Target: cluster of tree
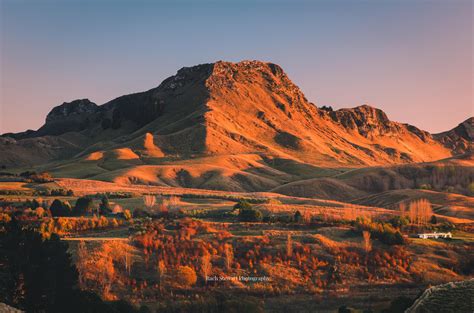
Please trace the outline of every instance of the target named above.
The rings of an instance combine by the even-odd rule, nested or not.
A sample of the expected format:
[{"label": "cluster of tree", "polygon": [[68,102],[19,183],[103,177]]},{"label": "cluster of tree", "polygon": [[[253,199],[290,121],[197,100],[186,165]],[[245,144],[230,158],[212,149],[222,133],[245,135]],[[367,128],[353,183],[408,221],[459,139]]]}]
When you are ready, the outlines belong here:
[{"label": "cluster of tree", "polygon": [[166,215],[170,213],[175,215],[179,209],[180,198],[175,195],[165,196],[157,195],[159,196],[151,195],[144,195],[143,198],[144,206],[145,204],[147,214],[153,216],[161,216]]},{"label": "cluster of tree", "polygon": [[381,169],[376,173],[370,173],[354,178],[351,183],[356,187],[371,192],[382,192],[390,190],[405,189],[426,189],[438,191],[464,194],[469,195],[474,195],[474,170],[472,167],[449,165],[401,165],[387,169]]},{"label": "cluster of tree", "polygon": [[131,279],[128,274],[130,274],[132,261],[132,247],[126,243],[118,241],[105,242],[95,248],[88,248],[84,242],[80,242],[77,249],[77,259],[76,264],[79,274],[79,284],[81,289],[95,291],[105,299],[114,299],[115,297],[113,288],[118,288],[125,285],[130,285]]},{"label": "cluster of tree", "polygon": [[360,217],[355,220],[354,226],[359,232],[368,231],[374,239],[375,238],[388,245],[401,245],[405,243],[403,236],[399,229],[396,229],[392,224],[384,222],[373,222],[370,218]]},{"label": "cluster of tree", "polygon": [[31,194],[31,192],[27,190],[0,190],[0,195],[18,195],[16,196],[22,195],[26,195]]},{"label": "cluster of tree", "polygon": [[238,212],[238,217],[240,221],[245,222],[259,222],[263,220],[263,215],[261,211],[257,209],[252,207],[252,205],[248,202],[244,200],[242,200],[237,203],[233,206],[234,211]]},{"label": "cluster of tree", "polygon": [[[344,281],[345,273],[341,272],[342,265],[346,264],[359,269],[361,277],[384,278],[397,279],[396,272],[398,267],[402,268],[407,271],[409,264],[409,254],[402,248],[398,246],[381,249],[372,249],[369,235],[364,250],[358,247],[332,246],[327,247],[327,253],[322,256],[318,246],[293,240],[291,234],[287,236],[283,246],[280,239],[267,236],[249,239],[244,237],[234,237],[229,233],[223,230],[219,231],[210,229],[203,222],[192,220],[184,219],[174,222],[167,220],[150,222],[146,230],[134,238],[134,244],[142,251],[147,269],[155,269],[157,286],[159,290],[175,288],[179,285],[183,288],[188,288],[195,284],[213,286],[213,282],[206,282],[206,276],[247,272],[257,274],[263,268],[269,265],[274,267],[279,265],[299,271],[308,287],[324,289],[329,285]],[[398,244],[397,240],[387,236],[394,231],[392,226],[388,223],[379,235],[374,229],[374,237],[391,244]],[[186,275],[176,269],[186,266],[192,269],[197,275],[197,281],[190,279],[192,283],[186,284],[179,277]],[[394,271],[380,271],[387,268],[394,268]],[[364,272],[365,265],[369,268],[369,272]]]},{"label": "cluster of tree", "polygon": [[97,199],[101,199],[105,197],[109,199],[122,199],[131,198],[135,195],[133,193],[129,192],[108,192],[104,193],[97,193],[90,196]]},{"label": "cluster of tree", "polygon": [[20,226],[17,220],[13,219],[0,233],[0,283],[0,299],[8,305],[30,312],[44,312],[61,313],[65,312],[78,313],[88,312],[97,313],[147,312],[146,309],[139,310],[124,301],[105,302],[93,292],[83,291],[78,288],[78,275],[76,267],[71,263],[71,257],[67,251],[67,245],[61,242],[58,236],[53,236],[49,239],[44,240],[41,235],[33,230]]},{"label": "cluster of tree", "polygon": [[34,199],[28,199],[24,202],[22,206],[26,209],[29,208],[34,210],[40,207],[44,208],[48,208],[50,206],[50,202],[41,198],[36,198]]},{"label": "cluster of tree", "polygon": [[38,173],[34,171],[26,171],[21,173],[20,172],[20,177],[23,177],[27,181],[39,183],[43,183],[55,181],[54,180],[50,173],[44,172]]},{"label": "cluster of tree", "polygon": [[240,196],[232,195],[207,194],[199,194],[189,193],[187,194],[182,194],[181,196],[182,198],[199,199],[205,198],[208,199],[215,199],[233,201],[237,202],[244,201],[253,204],[260,204],[267,203],[269,200],[265,198],[244,197]]},{"label": "cluster of tree", "polygon": [[263,222],[274,223],[282,223],[287,224],[291,223],[300,224],[307,224],[309,225],[310,223],[315,221],[315,220],[310,214],[307,210],[302,213],[298,210],[294,212],[296,213],[290,214],[279,214],[277,215],[271,214],[264,216],[262,220]]},{"label": "cluster of tree", "polygon": [[41,196],[74,196],[74,194],[73,190],[59,189],[47,189],[45,190],[40,190],[35,192],[36,195]]},{"label": "cluster of tree", "polygon": [[163,313],[190,312],[212,313],[217,312],[235,312],[258,313],[265,313],[263,301],[257,298],[250,296],[238,295],[223,291],[218,291],[204,298],[194,299],[187,299],[184,301],[170,300],[164,301],[160,303],[157,311]]},{"label": "cluster of tree", "polygon": [[400,216],[404,217],[409,219],[410,223],[417,225],[425,225],[429,223],[437,224],[437,220],[436,217],[433,213],[432,207],[430,203],[427,199],[417,199],[419,200],[414,200],[410,202],[407,211],[406,204],[402,202],[399,206]]},{"label": "cluster of tree", "polygon": [[59,235],[67,234],[73,232],[82,232],[82,231],[99,229],[112,228],[118,227],[124,223],[124,221],[120,219],[93,216],[89,218],[84,217],[70,218],[66,217],[52,218],[46,219],[41,222],[38,228],[41,235],[45,238],[49,238],[53,234],[61,234]]},{"label": "cluster of tree", "polygon": [[92,199],[88,197],[81,197],[77,199],[74,209],[67,201],[62,201],[58,199],[54,200],[49,208],[53,217],[65,217],[78,216],[89,215],[94,213],[105,214],[111,212],[110,207],[106,198],[102,200],[99,211],[95,207]]}]

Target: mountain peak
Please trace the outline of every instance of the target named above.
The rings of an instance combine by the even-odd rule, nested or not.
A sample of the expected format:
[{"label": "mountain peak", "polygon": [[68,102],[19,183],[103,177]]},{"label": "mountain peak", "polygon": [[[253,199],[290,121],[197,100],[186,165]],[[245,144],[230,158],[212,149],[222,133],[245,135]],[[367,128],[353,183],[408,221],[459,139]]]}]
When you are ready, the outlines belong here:
[{"label": "mountain peak", "polygon": [[92,113],[96,111],[98,107],[95,103],[92,102],[88,99],[79,99],[69,102],[65,102],[60,105],[53,108],[48,114],[46,118],[46,122],[51,122],[57,119],[61,119],[70,116],[71,114],[75,114]]},{"label": "mountain peak", "polygon": [[440,133],[433,136],[446,147],[452,150],[457,154],[462,154],[473,150],[474,134],[474,117],[471,117],[466,120],[451,130]]},{"label": "mountain peak", "polygon": [[[120,149],[135,149],[135,154],[157,157],[178,156],[183,158],[202,155],[256,154],[281,157],[318,165],[339,165],[382,164],[427,161],[450,157],[451,151],[432,139],[431,135],[412,126],[390,121],[383,111],[366,104],[353,108],[334,111],[321,110],[307,100],[301,90],[293,83],[280,66],[267,62],[246,60],[237,63],[221,61],[182,68],[174,75],[166,79],[157,87],[144,92],[121,96],[99,107],[87,99],[64,103],[52,110],[48,115],[46,124],[36,132],[20,136],[34,138],[39,144],[45,135],[59,139],[55,143],[59,148],[64,146],[63,140],[74,147],[74,151],[96,151],[98,146],[105,152]],[[42,158],[46,160],[64,155],[55,152],[61,150],[56,147],[44,151]]]},{"label": "mountain peak", "polygon": [[256,60],[246,60],[238,62],[218,61],[213,64],[213,70],[212,75],[217,76],[229,77],[229,75],[234,75],[237,73],[244,75],[271,75],[277,78],[284,78],[289,80],[283,70],[280,66],[273,63],[260,61]]}]

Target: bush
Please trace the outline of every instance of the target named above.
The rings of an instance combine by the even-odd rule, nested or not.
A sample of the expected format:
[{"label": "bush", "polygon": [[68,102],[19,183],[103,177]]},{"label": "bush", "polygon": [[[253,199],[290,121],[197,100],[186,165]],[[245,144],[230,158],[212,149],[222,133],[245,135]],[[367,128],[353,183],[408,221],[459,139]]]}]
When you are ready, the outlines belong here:
[{"label": "bush", "polygon": [[403,216],[396,216],[391,219],[390,219],[389,223],[393,226],[399,228],[402,226],[405,226],[409,224],[409,220],[407,217]]},{"label": "bush", "polygon": [[263,215],[261,211],[257,209],[251,208],[249,209],[240,209],[239,215],[238,216],[240,221],[247,222],[258,222],[262,221],[263,217]]},{"label": "bush", "polygon": [[239,202],[234,205],[233,209],[236,210],[245,210],[252,209],[252,206],[248,201],[244,200],[240,200]]},{"label": "bush", "polygon": [[141,209],[135,209],[133,212],[133,218],[142,218],[149,217],[149,215],[145,210]]}]

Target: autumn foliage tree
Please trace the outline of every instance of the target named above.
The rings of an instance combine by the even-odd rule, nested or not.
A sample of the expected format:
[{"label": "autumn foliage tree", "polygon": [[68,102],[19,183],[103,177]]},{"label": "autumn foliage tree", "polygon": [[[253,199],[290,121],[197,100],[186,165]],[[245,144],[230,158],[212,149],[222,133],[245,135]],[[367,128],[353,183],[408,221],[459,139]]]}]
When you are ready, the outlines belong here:
[{"label": "autumn foliage tree", "polygon": [[411,224],[424,225],[428,224],[430,220],[433,215],[433,211],[430,202],[426,199],[415,200],[411,202],[410,201],[408,214]]},{"label": "autumn foliage tree", "polygon": [[179,286],[184,288],[188,288],[192,286],[196,283],[197,279],[197,276],[195,270],[188,266],[181,266],[176,269],[175,276],[175,281],[178,285]]}]

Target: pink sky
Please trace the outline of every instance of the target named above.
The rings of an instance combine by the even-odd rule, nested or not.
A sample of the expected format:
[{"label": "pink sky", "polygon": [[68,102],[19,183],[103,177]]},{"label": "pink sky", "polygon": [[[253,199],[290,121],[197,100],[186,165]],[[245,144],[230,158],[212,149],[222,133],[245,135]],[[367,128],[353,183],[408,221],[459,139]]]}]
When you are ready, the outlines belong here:
[{"label": "pink sky", "polygon": [[409,123],[434,133],[450,129],[474,114],[473,93],[472,2],[460,0],[450,1],[341,1],[333,2],[281,1],[269,7],[264,0],[245,4],[231,1],[219,4],[204,2],[198,6],[185,1],[181,4],[144,2],[139,6],[126,1],[111,7],[108,1],[87,2],[21,1],[5,0],[1,7],[1,51],[0,133],[17,132],[40,127],[49,111],[56,105],[79,98],[87,98],[99,104],[128,93],[143,91],[154,87],[181,67],[220,60],[237,61],[244,59],[257,59],[280,64],[294,82],[299,85],[309,100],[319,105],[331,105],[336,108],[357,106],[366,103],[384,110],[392,120]]}]

